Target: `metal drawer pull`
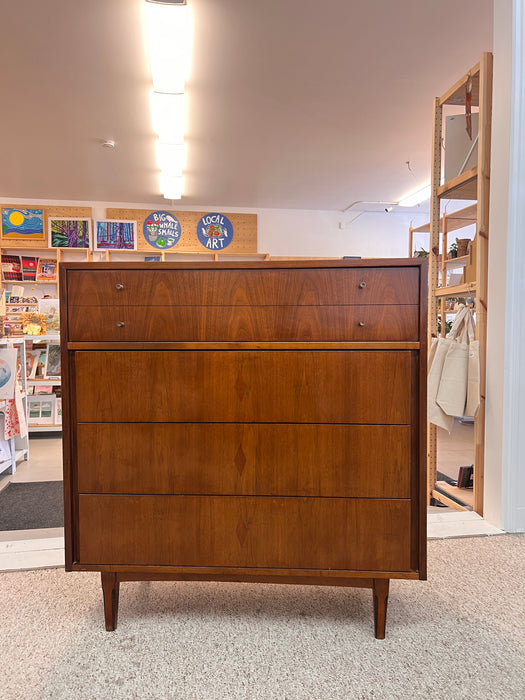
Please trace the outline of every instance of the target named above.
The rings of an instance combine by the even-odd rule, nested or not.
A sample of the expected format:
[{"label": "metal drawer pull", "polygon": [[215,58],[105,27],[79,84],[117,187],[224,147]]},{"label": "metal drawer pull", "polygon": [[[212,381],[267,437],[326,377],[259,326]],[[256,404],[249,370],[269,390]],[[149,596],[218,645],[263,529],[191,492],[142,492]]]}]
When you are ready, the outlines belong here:
[{"label": "metal drawer pull", "polygon": [[365,322],[363,321],[359,321],[358,325],[361,327],[365,326]]},{"label": "metal drawer pull", "polygon": [[121,321],[118,321],[117,324],[118,327],[123,327],[125,326],[125,322]]},{"label": "metal drawer pull", "polygon": [[364,282],[361,282],[359,286],[361,287],[359,288],[365,288],[366,286],[366,282],[362,281]]},{"label": "metal drawer pull", "polygon": [[119,283],[116,284],[116,289],[118,290],[122,290],[124,289],[124,285]]}]

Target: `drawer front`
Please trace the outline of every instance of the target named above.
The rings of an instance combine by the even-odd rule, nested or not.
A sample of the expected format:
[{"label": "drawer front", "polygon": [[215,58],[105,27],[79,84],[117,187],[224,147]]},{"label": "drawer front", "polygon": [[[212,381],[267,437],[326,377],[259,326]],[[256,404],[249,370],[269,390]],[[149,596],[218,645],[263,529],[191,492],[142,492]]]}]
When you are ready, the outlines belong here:
[{"label": "drawer front", "polygon": [[103,269],[93,270],[67,270],[68,304],[72,306],[235,306],[323,305],[368,304],[419,304],[419,269],[414,267],[382,268],[349,268],[301,269],[266,269],[130,270]]},{"label": "drawer front", "polygon": [[221,342],[226,341],[247,342],[251,341],[272,342],[316,341],[332,342],[345,341],[417,341],[419,337],[419,311],[417,306],[349,305],[345,306],[227,306],[165,306],[69,307],[69,340],[74,342],[137,341]]},{"label": "drawer front", "polygon": [[81,351],[74,354],[76,381],[74,389],[77,421],[82,422],[187,422],[264,422],[311,423],[410,424],[411,415],[411,353],[406,351],[169,351]]},{"label": "drawer front", "polygon": [[80,495],[79,500],[79,563],[86,565],[260,567],[373,571],[410,571],[410,501],[390,500],[196,496],[132,496]]},{"label": "drawer front", "polygon": [[215,494],[390,498],[408,498],[410,494],[410,428],[405,426],[352,426],[330,425],[226,424],[220,423],[200,424],[97,423],[78,425],[77,435],[78,488],[80,493],[135,494]]}]

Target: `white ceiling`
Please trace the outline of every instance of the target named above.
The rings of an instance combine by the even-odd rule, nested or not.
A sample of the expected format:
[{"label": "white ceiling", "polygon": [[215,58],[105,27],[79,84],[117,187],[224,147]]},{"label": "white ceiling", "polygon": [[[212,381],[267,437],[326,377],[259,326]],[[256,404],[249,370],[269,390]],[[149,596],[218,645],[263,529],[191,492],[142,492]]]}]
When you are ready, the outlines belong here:
[{"label": "white ceiling", "polygon": [[[183,199],[176,205],[343,210],[355,201],[395,201],[429,179],[433,98],[445,90],[492,48],[492,0],[189,0],[193,10],[195,34],[191,76],[187,88],[189,109],[187,131],[188,161]],[[166,204],[159,191],[149,107],[150,76],[142,36],[142,0],[2,0],[0,55],[2,95],[0,146],[0,197]],[[100,146],[105,138],[117,141],[114,150]]]}]

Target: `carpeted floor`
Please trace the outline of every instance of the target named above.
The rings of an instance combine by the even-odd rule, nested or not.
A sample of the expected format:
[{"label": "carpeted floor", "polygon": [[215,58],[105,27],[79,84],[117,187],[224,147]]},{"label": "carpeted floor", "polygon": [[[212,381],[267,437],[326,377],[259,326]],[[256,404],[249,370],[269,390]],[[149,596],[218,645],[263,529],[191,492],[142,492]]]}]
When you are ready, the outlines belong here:
[{"label": "carpeted floor", "polygon": [[0,493],[0,531],[23,530],[62,527],[64,523],[63,492],[63,481],[47,481],[45,482],[11,482]]},{"label": "carpeted floor", "polygon": [[122,584],[118,631],[104,632],[99,574],[65,572],[61,569],[0,573],[0,612],[3,661],[0,672],[1,700],[90,700],[95,698],[203,700],[354,700],[404,698],[514,700],[524,697],[525,639],[524,623],[525,535],[505,535],[429,542],[429,582],[392,581],[385,641],[374,640],[371,591],[360,589],[243,584],[146,582]]}]

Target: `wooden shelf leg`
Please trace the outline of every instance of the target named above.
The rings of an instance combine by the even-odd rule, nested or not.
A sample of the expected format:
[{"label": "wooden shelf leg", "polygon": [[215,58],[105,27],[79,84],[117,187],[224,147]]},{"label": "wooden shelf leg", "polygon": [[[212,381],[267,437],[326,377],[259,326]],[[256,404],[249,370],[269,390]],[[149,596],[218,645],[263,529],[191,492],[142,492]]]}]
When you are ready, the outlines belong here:
[{"label": "wooden shelf leg", "polygon": [[373,579],[374,620],[375,622],[375,637],[378,639],[384,639],[385,637],[386,620],[389,586],[389,579]]},{"label": "wooden shelf leg", "polygon": [[116,629],[118,616],[119,590],[119,583],[116,573],[106,572],[101,572],[101,581],[102,585],[104,602],[105,622],[106,631],[113,631]]}]

